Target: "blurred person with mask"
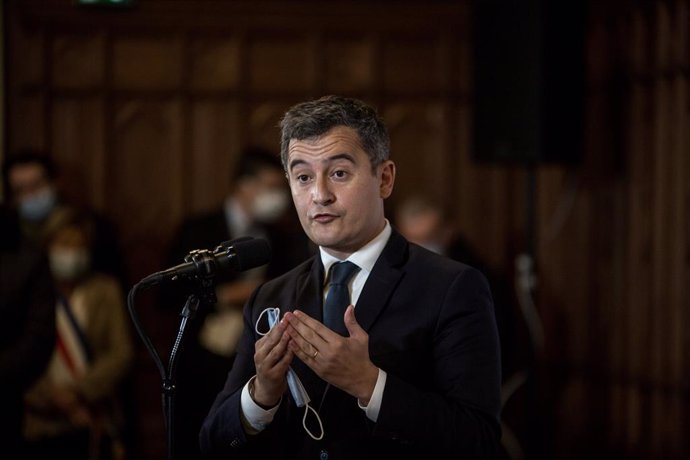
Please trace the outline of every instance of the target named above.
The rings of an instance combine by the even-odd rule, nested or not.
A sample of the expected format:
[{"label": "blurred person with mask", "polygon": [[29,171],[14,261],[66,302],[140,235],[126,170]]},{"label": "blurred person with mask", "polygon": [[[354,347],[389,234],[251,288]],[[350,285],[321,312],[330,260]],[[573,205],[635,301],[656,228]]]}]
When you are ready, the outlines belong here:
[{"label": "blurred person with mask", "polygon": [[117,280],[112,276],[95,271],[92,267],[91,241],[94,233],[94,224],[90,217],[75,210],[63,207],[59,210],[46,230],[46,244],[50,266],[57,288],[58,295],[55,310],[57,336],[50,363],[41,377],[25,394],[26,410],[24,430],[26,459],[67,458],[74,460],[108,460],[124,458],[125,448],[123,440],[124,416],[120,392],[122,384],[130,373],[135,355],[129,319],[126,315],[123,293]]},{"label": "blurred person with mask", "polygon": [[[46,230],[63,207],[76,207],[75,203],[67,202],[59,186],[60,182],[57,167],[47,153],[36,150],[22,150],[7,158],[3,165],[3,181],[5,188],[5,195],[15,206],[19,213],[21,230],[25,237],[39,244],[45,244]],[[82,212],[89,212],[96,228],[93,236],[92,261],[93,267],[99,271],[115,276],[124,288],[127,284],[125,262],[122,257],[114,224],[104,216],[91,209],[82,209]]]},{"label": "blurred person with mask", "polygon": [[4,203],[0,203],[0,317],[0,397],[0,458],[10,460],[25,458],[20,452],[22,422],[24,410],[23,403],[23,394],[39,377],[48,364],[55,342],[55,294],[54,285],[45,253],[22,237],[16,210]]},{"label": "blurred person with mask", "polygon": [[[186,254],[195,249],[213,249],[223,242],[245,236],[265,239],[271,244],[272,254],[269,264],[240,273],[229,271],[218,274],[216,288],[217,303],[212,306],[202,306],[187,327],[185,342],[179,357],[175,402],[175,450],[178,458],[191,459],[199,458],[198,431],[216,393],[221,389],[228,369],[234,360],[236,346],[243,331],[242,306],[254,289],[261,283],[278,275],[309,257],[313,251],[309,241],[301,230],[296,214],[290,203],[289,189],[278,154],[260,147],[250,146],[244,149],[236,167],[229,192],[222,205],[208,212],[188,217],[180,225],[169,248],[166,266],[173,266],[183,262]],[[187,296],[197,287],[187,280],[178,280],[162,288],[161,302],[167,311],[180,312]]]}]

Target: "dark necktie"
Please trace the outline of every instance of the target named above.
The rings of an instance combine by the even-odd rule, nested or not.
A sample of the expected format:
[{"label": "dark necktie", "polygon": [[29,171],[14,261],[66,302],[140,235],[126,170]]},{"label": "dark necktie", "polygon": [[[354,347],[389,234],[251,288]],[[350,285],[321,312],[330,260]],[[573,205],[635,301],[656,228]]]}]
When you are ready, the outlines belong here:
[{"label": "dark necktie", "polygon": [[325,301],[323,314],[324,318],[324,323],[327,327],[343,336],[348,335],[343,319],[344,313],[350,302],[350,297],[348,287],[348,282],[352,276],[359,267],[351,262],[347,261],[334,264],[331,268],[331,278],[330,287]]}]

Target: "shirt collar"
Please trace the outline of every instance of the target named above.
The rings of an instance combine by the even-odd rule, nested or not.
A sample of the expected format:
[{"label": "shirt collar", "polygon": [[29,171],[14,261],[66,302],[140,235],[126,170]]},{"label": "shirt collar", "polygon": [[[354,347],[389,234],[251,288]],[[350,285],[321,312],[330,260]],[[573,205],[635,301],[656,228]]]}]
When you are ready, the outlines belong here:
[{"label": "shirt collar", "polygon": [[[362,271],[371,272],[376,262],[386,245],[392,232],[391,224],[386,219],[386,224],[383,230],[367,244],[349,256],[346,260],[350,261],[358,266]],[[324,268],[325,277],[328,275],[331,265],[342,261],[329,254],[321,247],[319,247],[320,255]]]}]

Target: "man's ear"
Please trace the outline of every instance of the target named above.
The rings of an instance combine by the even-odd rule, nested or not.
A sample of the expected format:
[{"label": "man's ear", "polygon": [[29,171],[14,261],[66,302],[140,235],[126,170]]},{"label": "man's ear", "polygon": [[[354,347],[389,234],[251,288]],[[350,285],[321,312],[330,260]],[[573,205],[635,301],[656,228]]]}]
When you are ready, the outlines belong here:
[{"label": "man's ear", "polygon": [[390,160],[386,160],[379,166],[380,188],[380,194],[381,198],[385,199],[389,197],[392,193],[394,185],[396,172],[396,168],[394,162]]}]

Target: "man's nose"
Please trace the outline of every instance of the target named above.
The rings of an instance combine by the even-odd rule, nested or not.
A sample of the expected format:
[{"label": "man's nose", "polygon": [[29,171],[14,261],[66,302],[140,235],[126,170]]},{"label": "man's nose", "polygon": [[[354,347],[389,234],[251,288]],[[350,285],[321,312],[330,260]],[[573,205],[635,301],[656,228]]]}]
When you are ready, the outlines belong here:
[{"label": "man's nose", "polygon": [[334,196],[330,188],[329,183],[327,177],[317,177],[314,183],[312,190],[312,198],[313,202],[317,204],[324,205],[328,204],[334,201]]}]

